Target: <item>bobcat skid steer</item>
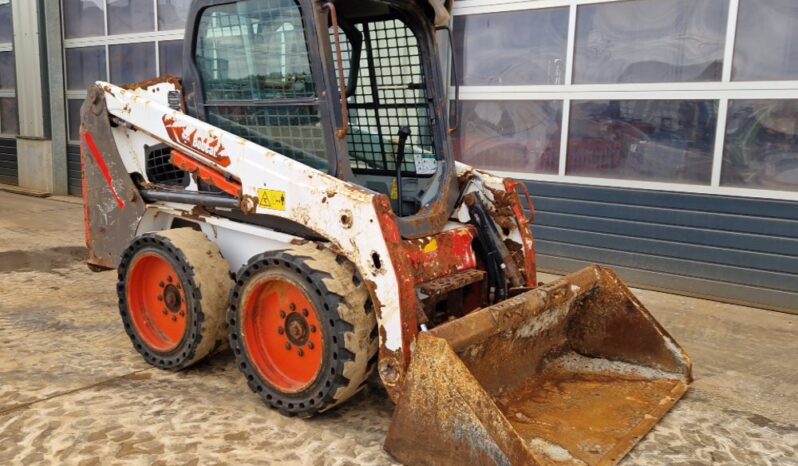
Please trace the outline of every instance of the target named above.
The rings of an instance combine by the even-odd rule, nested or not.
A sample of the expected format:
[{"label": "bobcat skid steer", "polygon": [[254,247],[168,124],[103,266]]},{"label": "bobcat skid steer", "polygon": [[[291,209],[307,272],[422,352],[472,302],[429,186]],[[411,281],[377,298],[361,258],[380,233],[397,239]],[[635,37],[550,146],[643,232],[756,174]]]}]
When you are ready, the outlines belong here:
[{"label": "bobcat skid steer", "polygon": [[375,368],[396,408],[384,448],[405,464],[611,464],[620,460],[684,394],[691,381],[691,360],[611,271],[595,266],[538,287],[530,222],[533,209],[524,185],[454,162],[449,139],[450,127],[438,46],[435,33],[449,23],[449,5],[439,0],[373,0],[328,2],[316,0],[195,0],[188,16],[182,81],[168,77],[121,88],[101,81],[91,87],[82,110],[81,140],[87,241],[92,269],[118,269],[118,298],[122,321],[134,347],[152,366],[178,371],[229,345],[251,389],[281,414],[307,417],[332,409],[357,393]]}]

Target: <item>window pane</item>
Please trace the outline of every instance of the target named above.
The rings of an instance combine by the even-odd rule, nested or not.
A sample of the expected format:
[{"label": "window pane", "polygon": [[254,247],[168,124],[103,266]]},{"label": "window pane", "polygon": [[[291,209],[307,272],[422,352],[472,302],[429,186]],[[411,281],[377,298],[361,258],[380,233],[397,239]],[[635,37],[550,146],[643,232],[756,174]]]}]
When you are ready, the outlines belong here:
[{"label": "window pane", "polygon": [[182,76],[183,68],[183,62],[182,58],[183,50],[183,40],[179,40],[175,41],[167,41],[159,43],[159,53],[160,73],[161,77],[166,75],[180,77]]},{"label": "window pane", "polygon": [[95,82],[100,80],[107,81],[106,70],[106,60],[105,47],[99,46],[97,47],[75,48],[66,49],[67,90],[85,90]]},{"label": "window pane", "polygon": [[114,45],[109,46],[109,51],[111,82],[115,84],[127,84],[145,81],[153,78],[157,74],[155,62],[155,43],[144,43],[142,44],[136,44]]},{"label": "window pane", "polygon": [[578,7],[574,76],[574,83],[628,83],[717,81],[721,79],[729,0],[636,0],[605,4],[583,5]]},{"label": "window pane", "polygon": [[72,141],[79,141],[80,137],[80,113],[81,107],[84,101],[83,99],[70,99],[68,102],[68,121],[69,139]]},{"label": "window pane", "polygon": [[200,21],[196,57],[197,64],[202,77],[207,100],[273,99],[315,96],[303,26],[299,8],[292,0],[269,0],[260,2],[246,1],[206,9]]},{"label": "window pane", "polygon": [[16,85],[16,76],[15,57],[13,52],[0,52],[0,89],[15,89]]},{"label": "window pane", "polygon": [[740,4],[732,76],[734,80],[775,80],[798,79],[798,3],[794,0],[742,0]]},{"label": "window pane", "polygon": [[561,133],[562,101],[465,101],[460,103],[459,130],[455,133],[454,146],[458,160],[478,168],[508,171],[544,174],[554,174],[558,173]]},{"label": "window pane", "polygon": [[717,116],[717,101],[660,101],[582,101],[572,103],[566,171],[569,175],[696,184],[710,184]]},{"label": "window pane", "polygon": [[154,13],[153,9],[154,5],[152,0],[108,0],[108,23],[109,35],[134,33],[139,32],[146,32],[154,30]]},{"label": "window pane", "polygon": [[188,11],[191,4],[191,0],[158,0],[158,24],[159,30],[176,30],[174,29],[184,30],[187,22]]},{"label": "window pane", "polygon": [[0,43],[9,43],[13,41],[12,16],[10,3],[0,5]]},{"label": "window pane", "polygon": [[205,10],[199,23],[195,60],[202,78],[205,100],[212,103],[206,109],[210,123],[318,169],[327,170],[328,165],[321,122],[316,105],[288,105],[256,106],[242,105],[240,101],[309,98],[315,97],[315,88],[310,71],[310,66],[300,9],[293,0],[250,0],[210,7]]},{"label": "window pane", "polygon": [[785,190],[798,191],[798,100],[739,100],[730,102],[721,179],[721,185],[776,190]]},{"label": "window pane", "polygon": [[104,0],[62,0],[64,23],[64,33],[66,39],[105,35]]},{"label": "window pane", "polygon": [[513,85],[536,84],[564,84],[569,8],[546,9],[461,16],[454,17],[454,53],[461,85]]},{"label": "window pane", "polygon": [[8,135],[16,135],[19,131],[18,121],[17,100],[16,98],[0,98],[0,133]]}]

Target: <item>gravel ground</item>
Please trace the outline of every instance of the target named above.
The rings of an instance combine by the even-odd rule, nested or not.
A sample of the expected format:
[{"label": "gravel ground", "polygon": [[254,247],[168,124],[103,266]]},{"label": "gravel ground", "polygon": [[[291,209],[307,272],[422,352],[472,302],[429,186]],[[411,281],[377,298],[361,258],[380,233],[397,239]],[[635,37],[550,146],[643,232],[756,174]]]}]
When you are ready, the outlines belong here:
[{"label": "gravel ground", "polygon": [[[310,420],[286,418],[266,408],[248,388],[228,352],[181,373],[162,372],[147,365],[131,347],[117,316],[114,272],[92,273],[84,265],[82,206],[64,200],[38,199],[0,192],[0,464],[223,464],[383,465],[393,463],[381,447],[394,408],[377,381],[341,408]],[[639,297],[693,358],[696,381],[686,396],[622,462],[626,465],[691,465],[695,464],[798,465],[798,316],[794,316],[648,291],[637,291]]]}]

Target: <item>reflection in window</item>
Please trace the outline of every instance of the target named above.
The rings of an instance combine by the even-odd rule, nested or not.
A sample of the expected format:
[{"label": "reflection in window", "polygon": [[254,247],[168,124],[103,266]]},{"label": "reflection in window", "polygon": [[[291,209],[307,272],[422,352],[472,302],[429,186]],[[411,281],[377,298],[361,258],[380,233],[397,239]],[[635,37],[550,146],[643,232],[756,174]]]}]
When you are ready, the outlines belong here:
[{"label": "reflection in window", "polygon": [[158,29],[162,31],[167,30],[184,30],[186,26],[188,12],[191,4],[191,0],[158,0]]},{"label": "reflection in window", "polygon": [[[155,51],[155,43],[142,43],[137,44],[113,45],[109,46],[110,76],[111,82],[115,84],[128,84],[140,82],[151,79],[156,76]],[[135,67],[130,65],[135,63]]]},{"label": "reflection in window", "polygon": [[721,185],[725,186],[798,191],[798,100],[730,100],[727,124],[721,179]]},{"label": "reflection in window", "polygon": [[798,79],[798,3],[794,0],[740,0],[732,78],[736,80],[777,80]]},{"label": "reflection in window", "polygon": [[[328,170],[327,154],[324,148],[324,135],[315,96],[315,86],[312,78],[300,7],[292,0],[249,0],[205,8],[199,23],[195,61],[201,77],[209,123],[320,170]],[[294,105],[273,104],[253,106],[251,101],[280,100]]]},{"label": "reflection in window", "polygon": [[17,98],[0,98],[0,134],[11,135],[17,135],[19,132],[18,117],[17,102]]},{"label": "reflection in window", "polygon": [[155,27],[153,4],[152,0],[107,0],[108,10],[108,34],[111,35],[153,31]]},{"label": "reflection in window", "polygon": [[10,2],[5,4],[0,5],[0,43],[11,43],[13,40],[13,31],[11,7]]},{"label": "reflection in window", "polygon": [[717,116],[717,101],[660,101],[579,101],[572,104],[566,171],[568,175],[697,184],[710,184]]},{"label": "reflection in window", "polygon": [[728,0],[635,0],[629,1],[579,6],[577,22],[574,73],[574,83],[630,83],[716,81],[721,80],[726,28],[728,20]]},{"label": "reflection in window", "polygon": [[477,168],[542,174],[554,174],[558,173],[561,133],[562,101],[465,101],[460,104],[459,130],[455,133],[454,147],[457,159]]},{"label": "reflection in window", "polygon": [[300,12],[292,0],[270,0],[257,7],[257,2],[249,1],[209,8],[200,20],[196,56],[208,101],[313,97],[315,92]]},{"label": "reflection in window", "polygon": [[462,16],[455,16],[454,25],[455,63],[459,66],[458,75],[463,85],[499,85],[564,84],[569,9],[565,8],[532,10]]},{"label": "reflection in window", "polygon": [[9,89],[15,89],[16,85],[16,74],[15,57],[14,52],[0,52],[0,89],[8,90]]},{"label": "reflection in window", "polygon": [[160,75],[163,76],[170,76],[181,77],[183,70],[183,40],[177,40],[175,41],[164,41],[159,43],[159,53]]},{"label": "reflection in window", "polygon": [[80,137],[80,113],[81,107],[84,102],[84,99],[70,99],[67,103],[69,140],[74,141],[79,141]]},{"label": "reflection in window", "polygon": [[62,9],[64,17],[64,34],[66,39],[78,38],[105,35],[104,0],[62,0]]},{"label": "reflection in window", "polygon": [[100,80],[104,81],[107,80],[106,73],[106,55],[104,46],[95,46],[97,47],[74,48],[67,49],[65,54],[67,77],[67,90],[85,90],[95,82]]}]

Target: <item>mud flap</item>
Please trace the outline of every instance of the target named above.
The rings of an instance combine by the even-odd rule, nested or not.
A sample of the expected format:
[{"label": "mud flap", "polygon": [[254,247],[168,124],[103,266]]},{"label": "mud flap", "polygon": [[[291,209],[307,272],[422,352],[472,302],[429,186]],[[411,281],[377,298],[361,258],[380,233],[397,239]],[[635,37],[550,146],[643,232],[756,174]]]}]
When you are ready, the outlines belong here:
[{"label": "mud flap", "polygon": [[577,465],[616,464],[660,420],[685,392],[691,381],[691,360],[624,285],[611,271],[594,266],[547,285],[420,334],[386,441],[385,449],[404,464],[454,465],[471,464],[526,465]]}]

